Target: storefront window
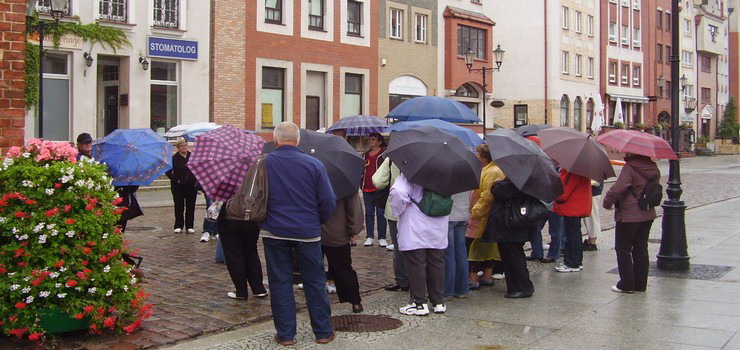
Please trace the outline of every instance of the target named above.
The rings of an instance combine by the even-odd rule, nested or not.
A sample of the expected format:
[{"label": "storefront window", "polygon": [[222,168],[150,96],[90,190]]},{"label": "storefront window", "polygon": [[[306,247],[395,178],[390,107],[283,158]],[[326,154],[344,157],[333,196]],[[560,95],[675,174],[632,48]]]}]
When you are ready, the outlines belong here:
[{"label": "storefront window", "polygon": [[161,135],[168,129],[178,124],[178,84],[177,63],[169,62],[153,61],[151,64],[151,91],[150,104],[151,128]]},{"label": "storefront window", "polygon": [[68,67],[68,55],[61,53],[53,53],[49,52],[44,56],[43,63],[44,74],[43,89],[43,135],[44,139],[58,141],[68,141],[70,138],[69,132],[70,118],[70,79]]},{"label": "storefront window", "polygon": [[345,76],[345,88],[342,112],[342,116],[358,115],[362,113],[362,94],[363,76],[358,74],[353,74],[347,73]]},{"label": "storefront window", "polygon": [[263,128],[268,127],[273,127],[284,121],[284,105],[285,97],[284,80],[285,70],[281,68],[267,67],[262,67],[262,74],[261,107],[261,124]]}]

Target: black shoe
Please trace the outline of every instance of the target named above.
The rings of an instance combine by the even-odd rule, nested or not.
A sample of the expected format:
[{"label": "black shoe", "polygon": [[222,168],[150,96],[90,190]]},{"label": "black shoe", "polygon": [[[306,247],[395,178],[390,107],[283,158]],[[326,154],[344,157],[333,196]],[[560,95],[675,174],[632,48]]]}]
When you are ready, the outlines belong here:
[{"label": "black shoe", "polygon": [[400,285],[394,284],[390,284],[386,286],[385,285],[384,290],[389,291],[408,291],[409,289],[409,287],[401,287]]},{"label": "black shoe", "polygon": [[552,263],[556,261],[555,259],[544,258],[539,260],[541,261],[539,262],[544,263]]},{"label": "black shoe", "polygon": [[594,244],[590,243],[586,238],[583,243],[583,250],[586,251],[597,251],[598,249],[596,244]]},{"label": "black shoe", "polygon": [[360,313],[364,311],[362,304],[354,304],[356,305],[352,305],[352,312],[355,313]]},{"label": "black shoe", "polygon": [[530,255],[530,257],[526,257],[527,262],[528,261],[532,261],[541,260],[542,258],[531,257]]},{"label": "black shoe", "polygon": [[505,295],[505,298],[510,298],[514,299],[519,298],[527,298],[532,296],[533,295],[533,291],[526,291],[522,292],[515,292],[509,293]]}]

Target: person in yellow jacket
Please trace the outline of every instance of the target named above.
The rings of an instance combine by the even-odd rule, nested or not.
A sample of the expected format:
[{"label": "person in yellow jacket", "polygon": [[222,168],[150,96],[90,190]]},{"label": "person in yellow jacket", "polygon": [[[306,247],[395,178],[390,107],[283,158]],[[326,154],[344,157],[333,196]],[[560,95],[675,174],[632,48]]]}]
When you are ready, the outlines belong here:
[{"label": "person in yellow jacket", "polygon": [[472,198],[477,198],[477,200],[471,202],[471,221],[477,221],[475,225],[470,225],[476,228],[474,232],[468,232],[466,240],[469,244],[468,252],[471,270],[470,276],[471,282],[471,287],[475,290],[479,285],[477,273],[482,266],[484,273],[481,279],[484,285],[493,285],[493,266],[483,263],[493,260],[500,260],[497,243],[485,243],[480,240],[482,234],[486,226],[490,212],[492,201],[494,200],[491,190],[494,183],[505,178],[504,174],[500,169],[492,160],[488,144],[481,144],[476,147],[476,155],[483,165],[480,181],[480,185],[478,190],[473,191]]}]

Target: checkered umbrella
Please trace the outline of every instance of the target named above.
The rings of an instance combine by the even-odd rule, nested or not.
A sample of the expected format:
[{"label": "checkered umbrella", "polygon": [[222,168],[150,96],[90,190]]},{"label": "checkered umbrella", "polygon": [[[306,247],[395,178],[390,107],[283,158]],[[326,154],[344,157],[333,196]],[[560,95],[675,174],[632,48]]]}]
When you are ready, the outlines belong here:
[{"label": "checkered umbrella", "polygon": [[248,169],[261,153],[265,141],[259,136],[246,133],[244,131],[230,125],[226,125],[219,128],[197,136],[195,146],[187,166],[193,173],[207,195],[215,201],[225,201],[233,197],[244,178]]},{"label": "checkered umbrella", "polygon": [[346,130],[346,136],[365,136],[370,133],[377,132],[379,133],[384,131],[389,126],[385,119],[376,116],[360,115],[355,115],[353,116],[349,116],[342,118],[331,126],[327,131],[327,133],[331,133],[332,131],[342,129]]}]

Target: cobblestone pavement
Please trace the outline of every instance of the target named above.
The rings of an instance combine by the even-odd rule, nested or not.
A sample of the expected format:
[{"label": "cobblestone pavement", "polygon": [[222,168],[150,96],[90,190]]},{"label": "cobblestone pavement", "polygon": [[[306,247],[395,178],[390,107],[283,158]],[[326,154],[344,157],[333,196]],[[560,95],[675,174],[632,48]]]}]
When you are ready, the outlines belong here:
[{"label": "cobblestone pavement", "polygon": [[[85,334],[72,334],[48,340],[45,346],[55,348],[104,349],[128,349],[157,347],[204,335],[233,329],[268,319],[270,315],[269,299],[251,298],[247,301],[236,301],[226,297],[226,292],[234,290],[225,267],[214,262],[214,242],[199,243],[203,207],[199,207],[196,223],[197,234],[173,234],[171,228],[173,216],[171,207],[144,208],[145,215],[129,222],[129,230],[126,234],[133,248],[141,248],[140,255],[144,257],[142,268],[146,275],[143,283],[155,307],[154,316],[144,323],[143,330],[131,335],[107,335],[92,337]],[[731,157],[720,161],[711,159],[687,162],[687,166],[704,162],[706,166],[687,167],[682,177],[684,193],[682,197],[691,208],[740,196],[740,157]],[[358,274],[363,295],[380,289],[392,280],[392,253],[375,245],[371,247],[355,246],[352,251],[355,268]],[[27,343],[17,343],[5,338],[0,338],[0,349],[34,347]],[[604,231],[613,226],[613,212],[602,210],[600,214]],[[333,307],[337,314],[347,313],[350,308],[349,303]],[[548,265],[530,262],[530,272],[536,273]],[[300,308],[305,308],[303,293],[296,289],[296,300]],[[662,169],[664,185],[667,180],[667,170]],[[153,231],[134,231],[145,227],[151,227]],[[260,256],[264,259],[261,243]],[[550,239],[545,232],[545,241]]]}]

